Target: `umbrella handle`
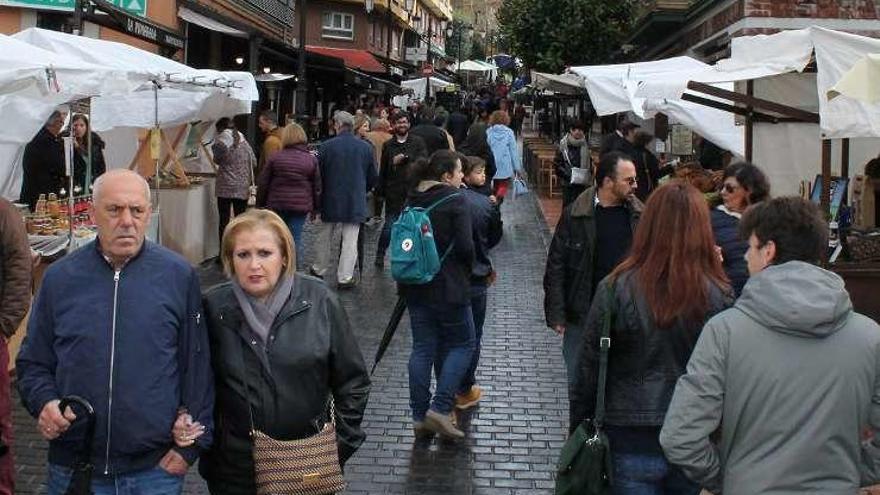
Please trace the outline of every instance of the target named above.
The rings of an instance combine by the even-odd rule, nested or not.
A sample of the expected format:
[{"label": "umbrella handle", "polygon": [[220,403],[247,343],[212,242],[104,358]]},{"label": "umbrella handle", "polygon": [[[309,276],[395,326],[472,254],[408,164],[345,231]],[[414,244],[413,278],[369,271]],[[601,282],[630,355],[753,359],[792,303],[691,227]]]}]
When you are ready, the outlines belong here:
[{"label": "umbrella handle", "polygon": [[89,401],[77,395],[69,395],[60,399],[59,408],[63,415],[67,407],[78,406],[86,412],[86,448],[84,449],[86,460],[90,456],[92,443],[94,437],[94,433],[96,420],[95,410]]}]

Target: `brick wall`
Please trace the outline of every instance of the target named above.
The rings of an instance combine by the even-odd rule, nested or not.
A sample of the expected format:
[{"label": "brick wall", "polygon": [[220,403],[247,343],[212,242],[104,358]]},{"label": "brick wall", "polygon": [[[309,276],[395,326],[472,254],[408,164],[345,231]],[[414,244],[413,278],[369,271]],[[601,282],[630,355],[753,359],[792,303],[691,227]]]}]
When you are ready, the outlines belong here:
[{"label": "brick wall", "polygon": [[802,17],[819,18],[864,19],[880,19],[880,1],[876,0],[744,0],[745,15],[752,17],[765,17],[798,18]]}]

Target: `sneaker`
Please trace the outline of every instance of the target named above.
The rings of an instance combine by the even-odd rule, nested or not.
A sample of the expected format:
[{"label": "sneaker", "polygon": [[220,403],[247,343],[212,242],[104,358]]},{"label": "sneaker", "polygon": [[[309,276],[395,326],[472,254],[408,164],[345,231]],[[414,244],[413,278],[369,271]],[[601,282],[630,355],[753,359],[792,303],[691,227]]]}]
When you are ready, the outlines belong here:
[{"label": "sneaker", "polygon": [[454,425],[449,415],[445,415],[432,410],[429,410],[426,415],[424,422],[424,426],[425,428],[434,432],[445,438],[456,440],[464,439],[465,434]]},{"label": "sneaker", "polygon": [[429,439],[434,437],[435,432],[429,429],[424,425],[424,421],[414,421],[413,425],[413,429],[414,435],[416,439]]},{"label": "sneaker", "polygon": [[308,270],[308,271],[310,275],[319,279],[323,280],[323,276],[318,273],[313,266],[310,266]]},{"label": "sneaker", "polygon": [[342,290],[353,289],[357,284],[357,280],[354,278],[352,278],[348,280],[343,282],[338,282],[337,284],[337,288],[338,290]]},{"label": "sneaker", "polygon": [[461,394],[457,394],[455,398],[455,407],[460,410],[466,410],[478,404],[481,398],[482,394],[480,387],[473,385],[467,393]]}]

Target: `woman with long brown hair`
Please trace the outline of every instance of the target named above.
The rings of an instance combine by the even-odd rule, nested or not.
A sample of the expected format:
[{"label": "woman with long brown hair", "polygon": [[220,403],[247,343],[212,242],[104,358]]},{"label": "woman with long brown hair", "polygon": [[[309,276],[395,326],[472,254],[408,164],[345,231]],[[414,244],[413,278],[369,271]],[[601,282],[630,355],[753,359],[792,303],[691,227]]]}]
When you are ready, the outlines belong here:
[{"label": "woman with long brown hair", "polygon": [[677,380],[683,373],[704,323],[711,317],[732,304],[731,291],[714,241],[706,202],[698,190],[684,181],[675,180],[655,190],[650,197],[635,233],[630,254],[599,284],[587,321],[579,372],[571,391],[573,428],[581,420],[592,416],[595,408],[600,334],[605,318],[611,317],[610,336],[611,340],[605,396],[606,412],[605,423],[611,449],[614,494],[698,494],[701,488],[693,484],[676,468],[667,463],[657,439]]}]

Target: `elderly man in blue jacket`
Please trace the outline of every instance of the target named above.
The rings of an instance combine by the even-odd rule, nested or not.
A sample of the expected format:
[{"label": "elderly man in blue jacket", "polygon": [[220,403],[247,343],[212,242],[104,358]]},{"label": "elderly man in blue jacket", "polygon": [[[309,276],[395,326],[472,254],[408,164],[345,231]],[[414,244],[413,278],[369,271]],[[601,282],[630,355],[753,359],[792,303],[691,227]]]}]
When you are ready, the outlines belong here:
[{"label": "elderly man in blue jacket", "polygon": [[[180,494],[187,469],[197,458],[200,449],[210,446],[214,394],[206,328],[202,320],[200,286],[195,270],[180,256],[144,239],[151,212],[149,186],[138,174],[127,170],[114,170],[103,175],[95,182],[92,216],[98,227],[98,239],[68,255],[48,268],[33,307],[27,333],[17,360],[18,387],[25,406],[37,420],[41,436],[50,441],[48,494],[63,494],[69,484],[77,456],[84,443],[85,429],[71,410],[60,411],[59,399],[72,394],[83,397],[95,407],[96,423],[91,458],[95,471],[91,490],[97,495],[115,493],[118,486],[127,486],[131,493]],[[206,430],[195,442],[188,438],[172,438],[172,427],[183,409]]]},{"label": "elderly man in blue jacket", "polygon": [[338,289],[353,288],[357,282],[354,277],[354,270],[357,260],[357,242],[361,224],[367,219],[367,193],[375,186],[377,179],[377,169],[372,145],[367,141],[356,137],[352,132],[354,117],[346,111],[338,111],[333,118],[338,136],[323,143],[318,150],[318,155],[322,187],[320,213],[322,224],[319,230],[317,244],[319,248],[316,262],[310,269],[311,274],[323,278],[331,263],[331,246],[337,231],[341,230],[342,246],[337,269]]}]

